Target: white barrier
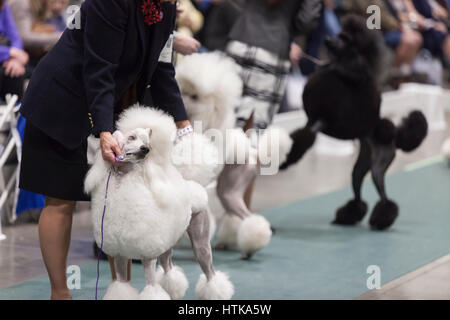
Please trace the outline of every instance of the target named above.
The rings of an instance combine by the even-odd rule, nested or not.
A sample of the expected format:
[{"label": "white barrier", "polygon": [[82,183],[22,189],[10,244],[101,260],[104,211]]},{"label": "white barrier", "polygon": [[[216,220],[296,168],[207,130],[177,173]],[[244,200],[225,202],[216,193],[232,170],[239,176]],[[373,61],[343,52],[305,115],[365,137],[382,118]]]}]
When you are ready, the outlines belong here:
[{"label": "white barrier", "polygon": [[[10,215],[9,220],[15,220],[16,216],[16,211],[18,196],[18,190],[19,174],[21,154],[21,140],[20,135],[17,129],[17,109],[16,104],[19,97],[8,95],[6,98],[7,104],[3,106],[0,106],[0,130],[9,130],[9,135],[4,144],[3,149],[0,154],[0,188],[1,192],[0,201],[0,212],[5,212]],[[9,179],[5,179],[3,172],[5,164],[12,153],[15,152],[17,157],[18,163]],[[1,216],[0,219],[0,240],[3,240],[7,237],[2,233],[1,220]]]}]

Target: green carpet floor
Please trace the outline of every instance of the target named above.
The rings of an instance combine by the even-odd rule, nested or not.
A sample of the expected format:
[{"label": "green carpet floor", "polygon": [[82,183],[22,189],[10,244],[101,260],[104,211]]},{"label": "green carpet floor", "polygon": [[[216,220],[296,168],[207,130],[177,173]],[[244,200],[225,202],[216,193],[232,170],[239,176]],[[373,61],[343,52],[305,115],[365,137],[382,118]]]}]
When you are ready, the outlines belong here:
[{"label": "green carpet floor", "polygon": [[[411,171],[406,171],[388,176],[388,195],[400,205],[400,217],[388,232],[371,232],[367,225],[367,218],[358,227],[339,227],[329,224],[334,216],[334,211],[351,197],[351,190],[347,188],[333,193],[313,198],[264,212],[277,231],[268,247],[249,261],[241,261],[237,252],[214,252],[215,268],[228,272],[236,288],[235,299],[352,299],[368,291],[366,284],[368,276],[366,270],[369,265],[378,265],[381,269],[381,283],[386,283],[420,267],[450,252],[450,171],[442,162]],[[40,277],[0,291],[0,299],[46,299],[49,295],[48,277]],[[175,252],[175,262],[184,268],[190,282],[186,299],[194,299],[194,288],[201,270],[193,260],[191,250],[180,249]],[[94,297],[96,273],[96,261],[82,265],[81,290],[73,290],[74,299],[90,299]],[[367,180],[362,194],[372,207],[378,198],[371,181]],[[109,282],[109,269],[104,261],[101,265],[101,274],[99,295],[102,297]],[[142,267],[136,264],[133,269],[133,281],[139,289],[143,287],[144,280]]]}]

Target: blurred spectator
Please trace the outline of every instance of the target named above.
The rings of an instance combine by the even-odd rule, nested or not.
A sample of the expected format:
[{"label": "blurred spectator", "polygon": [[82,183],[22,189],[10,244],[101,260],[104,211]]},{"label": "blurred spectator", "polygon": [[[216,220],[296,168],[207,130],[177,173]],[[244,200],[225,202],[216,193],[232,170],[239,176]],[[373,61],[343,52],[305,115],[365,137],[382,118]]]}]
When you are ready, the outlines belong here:
[{"label": "blurred spectator", "polygon": [[241,76],[244,82],[243,100],[237,110],[237,124],[243,127],[252,114],[255,127],[265,129],[272,121],[273,117],[278,111],[286,86],[286,79],[291,67],[289,59],[291,49],[298,50],[295,46],[291,47],[291,43],[296,36],[309,32],[317,26],[321,10],[321,0],[248,0],[243,2],[242,10],[229,34],[230,41],[227,46],[226,51],[241,67]]},{"label": "blurred spectator", "polygon": [[421,32],[424,40],[423,46],[434,55],[442,58],[446,66],[450,66],[450,39],[447,26],[439,20],[439,17],[447,17],[441,7],[436,6],[438,3],[434,3],[435,7],[433,8],[429,0],[404,0],[410,22],[415,24],[420,32]]},{"label": "blurred spectator", "polygon": [[25,66],[28,62],[28,56],[26,52],[22,50],[23,46],[18,32],[8,3],[4,0],[0,0],[0,61],[2,64],[0,72],[0,98],[3,100],[8,93],[19,95],[19,99],[23,96],[24,82]]},{"label": "blurred spectator", "polygon": [[381,11],[381,30],[383,34],[386,45],[395,51],[395,64],[402,75],[406,76],[412,73],[412,64],[422,46],[423,40],[420,33],[408,27],[403,25],[402,21],[398,13],[398,9],[388,0],[344,0],[342,4],[345,11],[349,11],[357,13],[364,16],[367,16],[367,7],[371,5],[377,5]]},{"label": "blurred spectator", "polygon": [[67,28],[67,23],[66,10],[69,4],[69,0],[46,0],[47,8],[45,16],[46,17],[45,22],[53,26],[57,32],[62,32]]},{"label": "blurred spectator", "polygon": [[245,0],[237,0],[229,1],[225,0],[216,2],[213,6],[211,6],[205,18],[205,25],[201,32],[197,36],[200,40],[206,49],[212,51],[217,50],[224,51],[229,40],[229,34],[233,26],[240,14]]},{"label": "blurred spectator", "polygon": [[32,70],[34,66],[36,66],[41,57],[53,47],[59,39],[61,35],[61,32],[57,31],[55,27],[45,22],[46,16],[48,10],[46,0],[8,0],[19,32],[22,38],[25,50],[30,54],[30,65]]},{"label": "blurred spectator", "polygon": [[181,12],[180,13],[177,18],[177,31],[186,35],[192,36],[196,33],[202,28],[203,24],[203,16],[201,12],[196,9],[190,0],[180,0],[178,5]]}]

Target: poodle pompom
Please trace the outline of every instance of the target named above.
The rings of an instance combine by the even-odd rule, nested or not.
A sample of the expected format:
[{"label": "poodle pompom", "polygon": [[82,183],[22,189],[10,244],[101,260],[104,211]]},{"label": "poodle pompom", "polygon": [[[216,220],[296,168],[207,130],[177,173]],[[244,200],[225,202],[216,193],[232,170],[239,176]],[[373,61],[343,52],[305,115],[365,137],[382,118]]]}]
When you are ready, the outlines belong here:
[{"label": "poodle pompom", "polygon": [[234,286],[230,281],[228,275],[220,271],[216,271],[215,274],[209,282],[204,274],[201,275],[196,286],[196,295],[199,300],[230,300],[234,293]]},{"label": "poodle pompom", "polygon": [[442,152],[446,160],[448,165],[450,166],[450,139],[447,139],[444,143],[442,147]]},{"label": "poodle pompom", "polygon": [[237,240],[238,246],[242,254],[243,259],[250,258],[252,254],[261,249],[265,247],[270,241],[272,233],[271,229],[270,224],[267,219],[260,215],[253,214],[252,216],[245,218],[239,228],[237,236]]},{"label": "poodle pompom", "polygon": [[158,284],[154,285],[147,285],[142,291],[139,295],[139,299],[142,300],[171,300],[170,295]]},{"label": "poodle pompom", "polygon": [[[242,96],[243,83],[239,75],[239,67],[232,59],[218,52],[213,53],[193,54],[184,58],[177,66],[176,71],[176,78],[180,88],[183,93],[183,98],[187,113],[192,123],[201,121],[204,130],[213,129],[218,129],[222,131],[227,128],[233,128],[235,123],[234,110],[235,106],[239,104]],[[191,99],[191,96],[196,96],[196,99]]]},{"label": "poodle pompom", "polygon": [[251,146],[251,141],[244,132],[243,130],[239,129],[230,129],[226,131],[225,151],[224,151],[227,164],[242,164],[246,163],[251,158],[255,164],[256,163],[257,157],[257,150]]},{"label": "poodle pompom", "polygon": [[177,266],[173,266],[166,274],[161,266],[157,271],[157,281],[161,286],[170,296],[171,300],[179,300],[184,297],[189,285],[188,279],[187,279],[185,274],[181,268]]},{"label": "poodle pompom", "polygon": [[401,149],[406,152],[412,151],[418,147],[426,137],[428,129],[427,121],[425,117],[422,112],[418,111],[413,111],[406,117],[402,121],[400,125],[397,130],[396,143],[397,147]]},{"label": "poodle pompom", "polygon": [[264,132],[259,139],[258,144],[258,152],[259,158],[261,162],[266,163],[270,158],[270,163],[276,159],[278,164],[277,167],[285,162],[287,158],[287,154],[290,152],[293,142],[293,141],[288,132],[283,129],[274,127],[271,127],[264,131]]},{"label": "poodle pompom", "polygon": [[225,214],[219,226],[217,234],[218,242],[218,246],[224,246],[230,248],[234,248],[237,244],[237,237],[238,231],[243,221],[240,217],[232,214]]},{"label": "poodle pompom", "polygon": [[103,299],[104,300],[138,300],[139,298],[139,293],[137,289],[132,286],[130,282],[113,281],[108,287],[105,295]]},{"label": "poodle pompom", "polygon": [[380,119],[375,129],[374,136],[376,141],[381,144],[383,145],[387,145],[391,144],[395,137],[396,131],[395,125],[388,119]]},{"label": "poodle pompom", "polygon": [[377,203],[372,212],[369,223],[372,229],[373,230],[377,230],[381,231],[386,229],[390,227],[395,221],[398,216],[399,209],[396,203],[390,200],[381,201]]},{"label": "poodle pompom", "polygon": [[194,133],[185,136],[175,144],[172,153],[172,162],[186,180],[192,180],[204,186],[206,186],[214,180],[218,173],[219,157],[218,151],[216,147],[208,138],[200,134]]}]

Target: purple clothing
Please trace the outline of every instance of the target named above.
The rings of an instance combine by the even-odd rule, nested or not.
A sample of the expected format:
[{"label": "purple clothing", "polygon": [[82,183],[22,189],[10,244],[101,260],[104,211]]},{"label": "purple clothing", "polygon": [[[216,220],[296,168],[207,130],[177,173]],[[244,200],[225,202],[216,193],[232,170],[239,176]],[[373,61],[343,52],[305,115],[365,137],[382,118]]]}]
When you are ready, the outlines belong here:
[{"label": "purple clothing", "polygon": [[9,39],[11,44],[10,46],[6,46],[0,45],[0,62],[3,62],[9,59],[10,55],[10,48],[13,47],[23,49],[23,44],[15,24],[15,22],[10,9],[9,5],[6,1],[0,11],[0,34]]}]

